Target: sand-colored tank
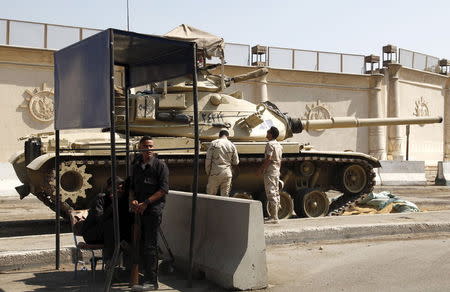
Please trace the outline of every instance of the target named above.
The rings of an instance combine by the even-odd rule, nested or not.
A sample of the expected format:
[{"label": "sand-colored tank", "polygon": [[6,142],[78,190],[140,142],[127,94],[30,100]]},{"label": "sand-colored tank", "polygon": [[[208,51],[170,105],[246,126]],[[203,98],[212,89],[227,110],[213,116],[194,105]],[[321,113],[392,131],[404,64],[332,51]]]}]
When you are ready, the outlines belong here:
[{"label": "sand-colored tank", "polygon": [[[205,192],[207,179],[204,169],[204,156],[210,141],[216,139],[221,128],[230,131],[230,139],[236,144],[240,157],[240,165],[234,168],[231,196],[265,201],[263,179],[255,174],[263,160],[266,130],[275,125],[280,131],[279,139],[283,147],[281,202],[280,218],[288,218],[294,211],[298,216],[315,217],[330,214],[340,214],[347,205],[373,189],[375,175],[373,168],[380,167],[379,162],[373,157],[362,153],[338,151],[334,152],[318,151],[296,142],[285,142],[286,139],[305,130],[387,125],[439,123],[443,118],[413,118],[359,119],[351,117],[335,118],[327,120],[303,120],[290,117],[280,111],[273,103],[267,102],[255,104],[242,99],[240,93],[224,94],[221,90],[232,83],[267,75],[267,69],[263,68],[250,73],[232,78],[224,78],[210,74],[205,70],[200,71],[198,84],[199,130],[201,142],[199,192]],[[194,148],[192,82],[181,78],[151,85],[153,90],[130,95],[130,130],[134,137],[131,141],[135,146],[141,135],[150,135],[154,137],[156,147],[160,149],[173,148]],[[68,150],[61,153],[61,179],[63,210],[86,208],[95,195],[101,191],[110,172],[110,150],[88,150],[109,145],[109,133],[72,133],[61,133],[61,148]],[[17,188],[22,198],[31,192],[50,207],[54,208],[54,159],[55,141],[52,133],[27,136],[25,143],[25,151],[14,156],[11,161],[23,185]],[[176,190],[191,191],[194,150],[166,150],[158,152],[159,157],[165,160],[170,170],[170,188]],[[116,97],[117,132],[124,130],[124,96],[118,93]],[[122,151],[118,153],[119,176],[125,174],[125,158]],[[330,203],[325,192],[332,190],[341,192],[342,196]],[[121,133],[116,138],[118,148],[124,148],[125,142]]]}]

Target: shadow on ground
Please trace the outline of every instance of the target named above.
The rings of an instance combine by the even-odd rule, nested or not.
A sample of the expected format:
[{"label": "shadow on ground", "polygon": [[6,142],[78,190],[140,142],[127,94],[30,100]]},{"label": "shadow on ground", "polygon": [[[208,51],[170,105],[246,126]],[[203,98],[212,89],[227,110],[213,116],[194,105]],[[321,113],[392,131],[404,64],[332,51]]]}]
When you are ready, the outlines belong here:
[{"label": "shadow on ground", "polygon": [[[80,271],[76,280],[74,277],[73,266],[68,265],[62,270],[55,270],[48,267],[40,269],[7,272],[0,275],[2,279],[2,284],[0,284],[0,292],[19,291],[103,291],[106,271],[97,271],[95,275],[95,282],[90,271]],[[193,288],[187,288],[188,283],[186,275],[175,272],[172,274],[162,274],[159,279],[160,285],[159,291],[226,291],[205,280],[195,280],[193,283]],[[111,291],[130,291],[128,284],[128,272],[120,271],[115,274]]]}]

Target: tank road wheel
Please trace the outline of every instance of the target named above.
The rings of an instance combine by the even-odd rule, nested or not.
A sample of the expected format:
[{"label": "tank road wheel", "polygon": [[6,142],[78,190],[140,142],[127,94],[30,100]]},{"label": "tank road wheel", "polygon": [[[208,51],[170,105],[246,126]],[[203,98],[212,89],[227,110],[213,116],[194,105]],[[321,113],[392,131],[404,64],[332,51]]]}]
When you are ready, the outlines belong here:
[{"label": "tank road wheel", "polygon": [[237,198],[244,199],[253,200],[253,198],[251,194],[246,192],[237,192],[232,195],[233,198]]},{"label": "tank road wheel", "polygon": [[302,217],[319,217],[327,215],[328,213],[330,203],[326,193],[318,190],[307,189],[299,193],[294,202],[294,206],[297,216]]},{"label": "tank road wheel", "polygon": [[300,165],[299,170],[302,176],[309,177],[313,175],[315,171],[315,166],[313,162],[311,161],[303,161]]},{"label": "tank road wheel", "polygon": [[357,164],[351,164],[344,169],[342,175],[342,185],[345,193],[357,194],[364,190],[368,183],[368,178],[365,169],[361,165]]},{"label": "tank road wheel", "polygon": [[372,166],[367,161],[359,160],[359,162],[345,166],[341,172],[341,180],[339,183],[339,190],[344,194],[331,202],[329,215],[334,216],[343,214],[347,208],[355,203],[355,201],[362,197],[363,195],[371,192],[375,184],[375,173]]},{"label": "tank road wheel", "polygon": [[280,204],[281,206],[279,212],[279,219],[287,219],[291,217],[293,213],[293,210],[294,206],[293,201],[289,193],[288,193],[284,191],[280,191]]},{"label": "tank road wheel", "polygon": [[[75,206],[78,197],[86,198],[86,190],[92,188],[92,185],[88,181],[93,175],[86,173],[86,165],[77,166],[76,162],[72,161],[73,162],[65,162],[61,164],[60,175],[60,184],[61,188],[60,192],[61,196],[61,201],[64,202],[71,200],[72,206]],[[56,175],[55,170],[52,170],[50,175],[49,182],[51,189],[52,198],[54,198],[56,193],[56,181],[55,179]]]},{"label": "tank road wheel", "polygon": [[[280,208],[278,212],[278,218],[281,219],[287,219],[291,217],[293,213],[294,207],[293,201],[289,193],[288,193],[284,191],[279,191],[280,197]],[[266,208],[267,214],[271,214],[269,212],[268,206],[268,202],[266,202]]]}]

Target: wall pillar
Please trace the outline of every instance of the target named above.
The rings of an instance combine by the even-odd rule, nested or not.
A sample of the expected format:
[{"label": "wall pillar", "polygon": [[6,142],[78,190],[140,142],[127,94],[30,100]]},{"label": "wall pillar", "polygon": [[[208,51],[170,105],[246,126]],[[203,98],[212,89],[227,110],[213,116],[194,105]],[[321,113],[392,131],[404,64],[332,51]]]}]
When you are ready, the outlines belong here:
[{"label": "wall pillar", "polygon": [[257,83],[256,94],[260,99],[260,102],[263,102],[268,101],[268,94],[267,83],[268,85],[267,76],[269,74],[267,74],[256,80]]},{"label": "wall pillar", "polygon": [[444,90],[444,161],[450,161],[450,77],[448,77]]},{"label": "wall pillar", "polygon": [[[388,117],[399,117],[400,109],[399,77],[399,72],[402,65],[395,63],[391,63],[388,68],[389,76],[388,106]],[[388,145],[388,155],[390,159],[397,160],[404,160],[404,156],[402,152],[402,144],[404,139],[401,135],[401,125],[395,125],[393,126],[389,126]]]},{"label": "wall pillar", "polygon": [[[377,74],[372,74],[370,81],[369,104],[369,118],[384,118],[383,112],[381,90],[381,85],[384,75],[379,73]],[[380,126],[374,127],[369,127],[369,154],[373,156],[379,160],[386,160],[386,151],[385,146],[386,136],[385,132],[384,127]]]}]

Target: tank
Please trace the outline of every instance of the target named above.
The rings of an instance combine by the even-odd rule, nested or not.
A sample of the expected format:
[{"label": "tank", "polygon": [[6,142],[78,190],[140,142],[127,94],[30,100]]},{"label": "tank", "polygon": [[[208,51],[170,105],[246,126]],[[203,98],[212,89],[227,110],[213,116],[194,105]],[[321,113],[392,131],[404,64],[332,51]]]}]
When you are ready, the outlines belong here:
[{"label": "tank", "polygon": [[[264,67],[253,72],[231,78],[212,74],[206,69],[199,71],[198,91],[200,150],[199,193],[205,192],[207,179],[204,169],[205,154],[211,140],[216,139],[220,130],[227,129],[239,152],[240,164],[234,168],[231,196],[241,198],[261,200],[265,206],[263,178],[255,175],[264,158],[265,138],[267,129],[274,125],[281,131],[278,139],[283,147],[280,190],[281,200],[280,218],[289,218],[294,212],[301,217],[313,217],[341,214],[347,206],[374,188],[375,168],[380,167],[379,160],[364,153],[341,151],[317,151],[308,145],[285,141],[295,134],[310,130],[367,126],[440,123],[443,118],[411,118],[359,119],[352,117],[335,118],[324,120],[305,120],[290,117],[279,110],[276,105],[268,101],[257,104],[242,99],[240,93],[224,94],[223,89],[233,83],[264,76],[269,71]],[[139,92],[130,96],[130,129],[132,136],[131,143],[135,148],[141,135],[151,135],[154,139],[158,156],[166,162],[170,171],[170,186],[172,190],[192,191],[192,169],[194,158],[194,149],[163,150],[169,148],[194,148],[192,81],[180,78],[151,85],[151,90]],[[97,193],[101,192],[107,178],[110,174],[110,150],[93,150],[97,148],[109,146],[110,132],[63,132],[61,136],[61,198],[63,211],[86,208]],[[31,193],[54,210],[55,182],[54,158],[55,142],[53,133],[42,133],[24,137],[24,151],[13,156],[10,161],[23,185],[16,188],[21,198]],[[119,90],[116,94],[117,130],[117,149],[124,149],[124,97]],[[117,159],[119,168],[118,175],[125,176],[125,154],[119,151]],[[342,194],[330,203],[326,191],[336,191]]]}]

